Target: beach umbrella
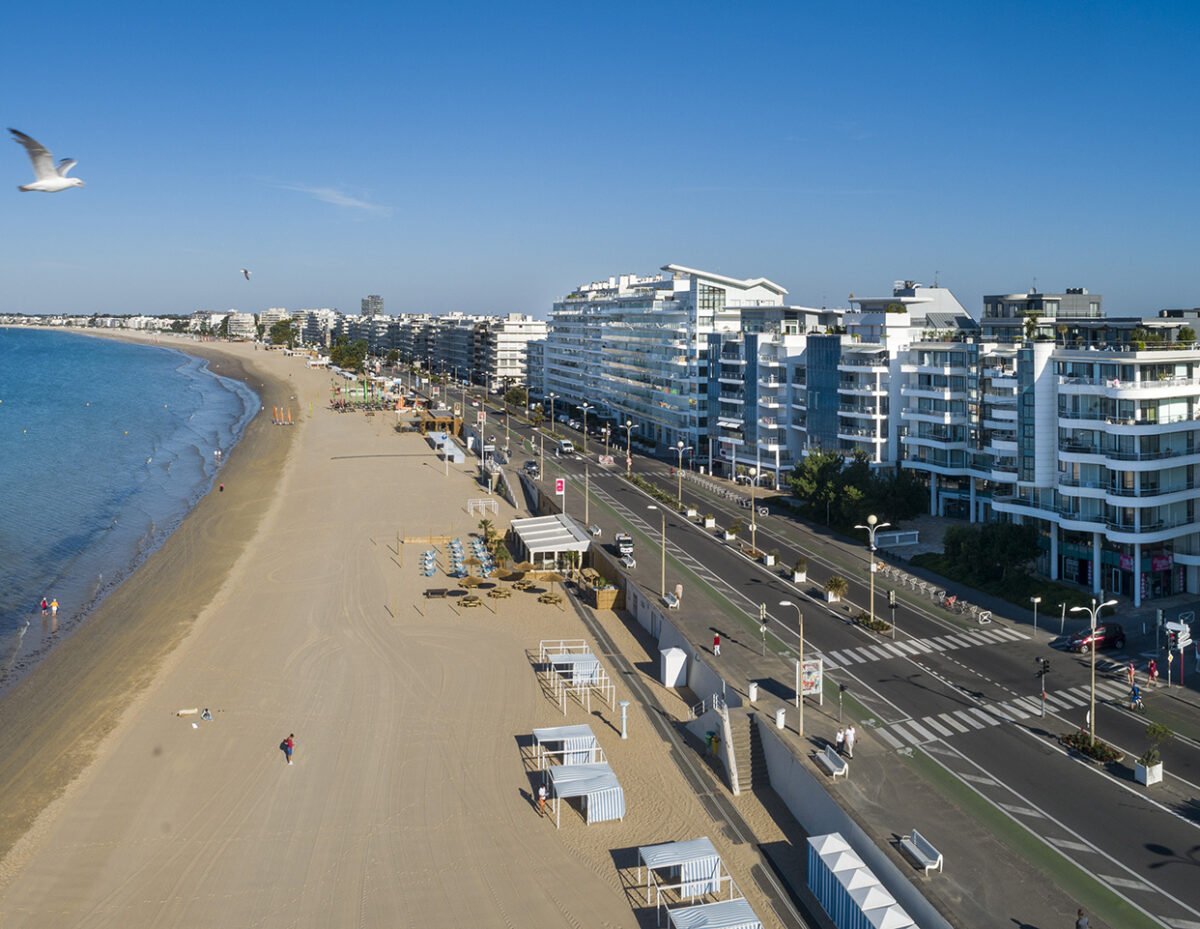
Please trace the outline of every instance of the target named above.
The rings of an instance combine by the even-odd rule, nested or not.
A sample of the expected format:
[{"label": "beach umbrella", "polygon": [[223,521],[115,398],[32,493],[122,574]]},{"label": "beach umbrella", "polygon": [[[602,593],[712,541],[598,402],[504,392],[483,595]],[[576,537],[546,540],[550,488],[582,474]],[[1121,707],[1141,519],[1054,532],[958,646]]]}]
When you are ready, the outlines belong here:
[{"label": "beach umbrella", "polygon": [[536,566],[528,561],[524,561],[518,563],[513,566],[513,571],[525,573],[535,570]]},{"label": "beach umbrella", "polygon": [[483,583],[481,579],[473,575],[469,575],[458,580],[459,586],[470,588],[474,588],[479,586]]}]

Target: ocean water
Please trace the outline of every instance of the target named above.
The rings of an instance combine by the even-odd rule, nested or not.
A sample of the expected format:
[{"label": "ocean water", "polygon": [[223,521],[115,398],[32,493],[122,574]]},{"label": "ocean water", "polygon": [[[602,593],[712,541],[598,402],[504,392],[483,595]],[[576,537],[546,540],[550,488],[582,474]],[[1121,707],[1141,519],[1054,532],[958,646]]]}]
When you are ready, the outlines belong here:
[{"label": "ocean water", "polygon": [[[57,331],[0,328],[0,690],[12,684],[93,610],[102,597],[159,547],[199,498],[211,488],[220,466],[214,451],[229,452],[260,405],[259,397],[241,383],[209,372],[207,362],[163,346],[126,343]],[[58,617],[42,617],[41,597],[59,600]]]}]

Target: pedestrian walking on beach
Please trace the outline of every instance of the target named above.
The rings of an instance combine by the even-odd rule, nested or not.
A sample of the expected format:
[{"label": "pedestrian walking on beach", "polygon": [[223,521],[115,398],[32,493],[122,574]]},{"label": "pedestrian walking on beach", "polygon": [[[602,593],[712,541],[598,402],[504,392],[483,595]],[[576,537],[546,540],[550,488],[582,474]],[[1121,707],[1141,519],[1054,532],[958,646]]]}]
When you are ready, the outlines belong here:
[{"label": "pedestrian walking on beach", "polygon": [[1158,672],[1156,663],[1154,659],[1151,659],[1148,664],[1147,677],[1147,684],[1156,687],[1158,686]]},{"label": "pedestrian walking on beach", "polygon": [[57,599],[53,599],[51,603],[51,611],[52,615],[56,616],[57,614],[59,605]]},{"label": "pedestrian walking on beach", "polygon": [[720,656],[720,637],[719,633],[714,635],[713,646],[713,652],[714,656]]},{"label": "pedestrian walking on beach", "polygon": [[538,789],[538,810],[540,818],[545,816],[545,808],[547,797],[547,787],[543,784]]},{"label": "pedestrian walking on beach", "polygon": [[293,762],[292,757],[294,749],[294,733],[292,733],[284,740],[283,747],[286,757],[287,764],[292,766]]},{"label": "pedestrian walking on beach", "polygon": [[43,597],[40,604],[41,610],[42,615],[47,615],[48,609],[48,603],[45,597]]},{"label": "pedestrian walking on beach", "polygon": [[851,724],[845,729],[844,740],[847,758],[853,758],[853,753],[856,737],[855,727]]},{"label": "pedestrian walking on beach", "polygon": [[835,747],[838,755],[843,754],[844,748],[844,738],[845,734],[844,729],[840,728],[836,731],[835,740]]},{"label": "pedestrian walking on beach", "polygon": [[1075,924],[1075,929],[1089,929],[1089,922],[1088,918],[1085,914],[1084,910],[1080,908],[1077,913],[1077,918]]}]

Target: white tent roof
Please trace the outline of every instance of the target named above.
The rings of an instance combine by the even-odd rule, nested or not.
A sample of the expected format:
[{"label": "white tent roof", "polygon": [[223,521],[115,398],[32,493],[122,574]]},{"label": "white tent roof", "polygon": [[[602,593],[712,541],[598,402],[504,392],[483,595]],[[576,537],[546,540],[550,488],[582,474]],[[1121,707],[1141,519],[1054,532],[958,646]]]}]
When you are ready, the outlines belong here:
[{"label": "white tent roof", "polygon": [[762,929],[762,925],[748,902],[743,897],[734,900],[670,909],[668,915],[669,925],[675,929]]},{"label": "white tent roof", "polygon": [[562,514],[555,514],[546,516],[512,520],[510,525],[531,558],[539,554],[550,554],[574,551],[583,554],[590,548],[591,540],[585,530],[569,516]]},{"label": "white tent roof", "polygon": [[594,763],[577,765],[553,766],[548,770],[557,797],[564,798],[585,796],[605,790],[620,787],[617,777],[607,763]]},{"label": "white tent roof", "polygon": [[594,734],[588,725],[580,725],[534,729],[532,733],[534,740],[539,743],[564,741],[568,739],[585,738],[590,737],[594,739]]},{"label": "white tent roof", "polygon": [[710,859],[719,856],[710,839],[705,837],[698,839],[667,843],[651,846],[639,847],[638,851],[641,859],[648,868],[657,869],[680,865],[692,861]]},{"label": "white tent roof", "polygon": [[870,869],[865,866],[859,869],[838,871],[833,875],[847,891],[881,885],[880,881]]},{"label": "white tent roof", "polygon": [[839,833],[832,833],[824,835],[813,836],[808,839],[809,844],[819,856],[832,852],[849,850],[850,846]]},{"label": "white tent roof", "polygon": [[863,861],[851,850],[845,850],[823,856],[823,860],[829,871],[835,873],[840,871],[857,869],[865,867]]},{"label": "white tent roof", "polygon": [[864,914],[869,925],[875,929],[908,929],[917,925],[898,903],[890,906],[868,910]]}]

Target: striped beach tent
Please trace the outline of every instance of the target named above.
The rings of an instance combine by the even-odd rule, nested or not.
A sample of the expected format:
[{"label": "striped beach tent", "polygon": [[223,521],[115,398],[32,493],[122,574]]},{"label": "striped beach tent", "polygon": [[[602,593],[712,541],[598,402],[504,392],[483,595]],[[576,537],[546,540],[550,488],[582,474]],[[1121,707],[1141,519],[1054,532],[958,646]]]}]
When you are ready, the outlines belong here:
[{"label": "striped beach tent", "polygon": [[556,823],[561,824],[561,800],[577,797],[582,799],[587,823],[623,819],[625,811],[625,800],[623,790],[608,763],[583,764],[554,766],[549,769],[549,778],[555,803]]},{"label": "striped beach tent", "polygon": [[593,732],[588,725],[576,725],[534,729],[532,734],[534,739],[538,769],[544,769],[549,756],[560,756],[562,765],[595,763],[603,760],[603,753]]},{"label": "striped beach tent", "polygon": [[762,929],[762,924],[745,898],[740,898],[708,904],[668,909],[668,922],[671,929]]},{"label": "striped beach tent", "polygon": [[681,897],[693,898],[711,893],[720,893],[722,862],[710,839],[704,838],[639,847],[638,851],[640,863],[647,868],[647,887],[648,895],[652,880],[657,889],[658,881],[654,872],[667,870],[672,880],[677,880]]}]

